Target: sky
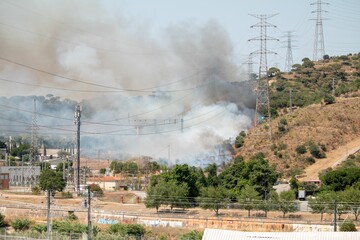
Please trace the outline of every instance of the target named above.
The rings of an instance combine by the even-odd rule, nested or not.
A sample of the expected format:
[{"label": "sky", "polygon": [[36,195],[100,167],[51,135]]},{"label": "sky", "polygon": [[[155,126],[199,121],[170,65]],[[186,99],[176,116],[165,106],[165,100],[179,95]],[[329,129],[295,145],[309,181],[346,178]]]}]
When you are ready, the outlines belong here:
[{"label": "sky", "polygon": [[[315,6],[304,0],[256,0],[252,1],[236,0],[180,0],[106,0],[102,1],[88,0],[0,0],[0,97],[23,96],[45,96],[49,94],[78,101],[88,100],[94,114],[82,126],[84,133],[100,136],[104,149],[99,149],[87,141],[86,145],[91,149],[119,151],[130,156],[146,155],[167,158],[171,149],[171,161],[205,158],[210,159],[222,151],[219,146],[226,140],[235,138],[238,133],[251,127],[254,113],[254,95],[241,84],[248,77],[248,55],[260,48],[259,41],[247,41],[260,36],[259,29],[250,27],[258,23],[259,19],[249,14],[275,14],[267,20],[277,28],[268,27],[267,35],[280,41],[268,41],[267,49],[277,53],[268,55],[268,66],[284,69],[286,54],[286,31],[292,31],[292,45],[293,63],[300,63],[304,57],[312,58],[315,28],[314,14]],[[330,0],[323,4],[325,54],[332,56],[359,52],[360,46],[360,0]],[[3,121],[14,122],[14,109],[32,109],[32,100],[19,106],[0,106]],[[58,112],[57,120],[70,120],[67,132],[73,131],[72,109],[71,112]],[[44,126],[51,127],[54,122],[44,117],[38,120]],[[255,55],[253,68],[256,73],[260,57]],[[110,134],[114,139],[103,141]],[[31,125],[31,115],[28,110],[28,120]],[[184,126],[180,127],[180,119],[184,119]],[[45,128],[41,128],[42,133],[46,133]],[[0,131],[7,133],[1,126]]]}]

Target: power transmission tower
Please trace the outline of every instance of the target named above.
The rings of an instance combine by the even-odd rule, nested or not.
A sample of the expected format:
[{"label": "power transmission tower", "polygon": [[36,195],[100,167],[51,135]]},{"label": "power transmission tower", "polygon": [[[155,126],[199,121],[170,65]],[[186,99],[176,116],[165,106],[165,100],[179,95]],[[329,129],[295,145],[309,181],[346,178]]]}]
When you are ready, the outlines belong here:
[{"label": "power transmission tower", "polygon": [[256,76],[253,71],[253,66],[255,62],[253,60],[253,55],[254,54],[250,53],[246,62],[243,62],[243,64],[247,64],[247,73],[248,77],[247,82],[249,86],[252,90],[255,90],[256,86]]},{"label": "power transmission tower", "polygon": [[33,104],[32,122],[31,131],[31,141],[30,158],[30,162],[32,167],[37,160],[38,148],[38,130],[39,128],[37,122],[37,113],[36,104],[36,100],[34,97]]},{"label": "power transmission tower", "polygon": [[[267,35],[267,27],[277,27],[267,22],[267,18],[268,19],[278,14],[265,15],[261,15],[249,14],[256,18],[260,19],[260,22],[256,24],[251,26],[251,28],[260,28],[260,36],[247,40],[250,41],[260,41],[260,49],[251,54],[260,54],[259,70],[258,79],[256,89],[256,105],[255,118],[254,122],[256,126],[262,122],[267,118],[269,134],[269,138],[271,139],[271,116],[270,109],[269,86],[268,72],[267,59],[267,55],[275,52],[267,51],[267,40],[274,40],[279,41],[278,39],[271,37]],[[265,119],[265,115],[267,115]]]},{"label": "power transmission tower", "polygon": [[285,63],[285,70],[286,72],[290,72],[293,65],[293,61],[292,48],[292,38],[293,36],[291,31],[288,31],[287,34],[287,51]]},{"label": "power transmission tower", "polygon": [[311,12],[316,14],[317,15],[316,19],[310,19],[316,21],[315,34],[314,40],[313,57],[313,61],[317,61],[322,59],[325,54],[324,39],[323,29],[323,25],[322,21],[324,20],[322,16],[322,13],[328,11],[322,10],[322,5],[324,4],[329,5],[329,3],[323,2],[321,0],[317,0],[316,2],[311,3],[311,5],[316,5],[317,9]]},{"label": "power transmission tower", "polygon": [[81,120],[80,122],[81,114],[81,107],[80,105],[76,105],[75,109],[74,118],[74,122],[76,126],[77,129],[76,134],[76,146],[77,148],[76,161],[74,161],[74,170],[75,168],[74,177],[74,182],[75,190],[79,195],[80,187],[80,132]]}]

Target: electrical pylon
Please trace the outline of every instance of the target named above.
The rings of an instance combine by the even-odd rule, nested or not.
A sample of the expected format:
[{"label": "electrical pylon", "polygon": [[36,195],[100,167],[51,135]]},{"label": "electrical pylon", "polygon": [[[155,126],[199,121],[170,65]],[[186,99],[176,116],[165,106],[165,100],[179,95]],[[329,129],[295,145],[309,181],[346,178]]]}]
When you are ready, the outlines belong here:
[{"label": "electrical pylon", "polygon": [[315,61],[322,60],[324,55],[325,55],[324,36],[323,31],[323,25],[322,21],[324,20],[322,16],[322,13],[328,11],[323,10],[322,7],[323,4],[329,5],[329,3],[324,2],[320,0],[316,0],[318,1],[311,3],[311,5],[316,5],[317,9],[311,12],[316,14],[317,15],[316,19],[311,19],[316,21],[315,32],[314,40],[313,57],[313,61]]},{"label": "electrical pylon", "polygon": [[74,184],[76,193],[79,194],[80,190],[80,132],[81,120],[80,122],[81,114],[81,107],[80,105],[76,105],[75,109],[74,118],[74,122],[76,126],[76,146],[77,150],[76,159],[74,162],[74,171],[75,169],[74,176]]},{"label": "electrical pylon", "polygon": [[256,24],[251,26],[251,29],[255,27],[260,28],[260,36],[247,40],[250,41],[260,41],[260,49],[251,54],[260,54],[259,70],[258,79],[256,89],[256,107],[254,123],[255,126],[265,121],[268,123],[269,137],[271,140],[271,116],[270,109],[269,86],[268,72],[267,59],[267,54],[275,53],[267,50],[267,40],[274,40],[279,41],[278,39],[271,37],[267,35],[267,27],[277,27],[267,22],[267,18],[268,19],[278,14],[265,15],[249,14],[256,18],[260,19],[260,22]]},{"label": "electrical pylon", "polygon": [[285,63],[285,69],[283,69],[287,72],[290,72],[293,65],[293,61],[292,48],[292,36],[293,36],[291,31],[287,31],[287,51]]},{"label": "electrical pylon", "polygon": [[31,136],[31,142],[30,157],[30,161],[31,165],[35,165],[33,164],[37,161],[38,147],[38,130],[39,128],[37,122],[37,113],[36,104],[36,100],[34,97],[33,102],[33,110],[32,117]]}]

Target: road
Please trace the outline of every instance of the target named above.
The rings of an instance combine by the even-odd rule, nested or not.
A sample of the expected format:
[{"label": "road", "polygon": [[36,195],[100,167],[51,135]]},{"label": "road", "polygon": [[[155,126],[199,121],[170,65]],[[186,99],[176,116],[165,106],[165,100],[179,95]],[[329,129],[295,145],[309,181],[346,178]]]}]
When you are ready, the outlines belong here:
[{"label": "road", "polygon": [[345,161],[350,154],[353,154],[360,150],[360,137],[359,137],[351,141],[344,145],[339,147],[335,150],[327,152],[327,157],[323,159],[319,159],[313,164],[309,166],[305,169],[305,174],[302,175],[299,179],[300,181],[309,180],[314,180],[318,179],[318,175],[321,171],[331,167],[332,168],[336,167],[338,165],[342,162]]}]

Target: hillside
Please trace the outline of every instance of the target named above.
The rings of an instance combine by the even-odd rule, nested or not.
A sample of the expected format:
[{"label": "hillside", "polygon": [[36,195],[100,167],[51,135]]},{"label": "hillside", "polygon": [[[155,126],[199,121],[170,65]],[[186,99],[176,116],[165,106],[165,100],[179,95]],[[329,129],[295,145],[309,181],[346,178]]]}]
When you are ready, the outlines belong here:
[{"label": "hillside", "polygon": [[[263,152],[269,161],[273,164],[286,176],[294,174],[299,175],[304,173],[304,169],[315,162],[319,168],[328,168],[329,164],[318,164],[322,162],[332,161],[324,156],[326,155],[333,156],[333,152],[337,151],[343,146],[353,141],[360,141],[360,98],[337,98],[335,103],[326,105],[322,104],[315,104],[302,108],[296,109],[292,112],[276,118],[272,121],[272,138],[271,142],[266,134],[259,133],[264,131],[264,126],[260,125],[256,128],[250,129],[245,139],[244,145],[239,149],[238,154],[248,158],[256,152]],[[310,151],[311,145],[316,145],[321,153],[326,153],[320,158],[316,158],[311,155]],[[285,119],[287,123],[283,132],[279,130],[278,125],[281,119]],[[302,154],[298,153],[295,149],[302,145],[306,148],[306,152]],[[323,169],[316,169],[319,171]]]}]

